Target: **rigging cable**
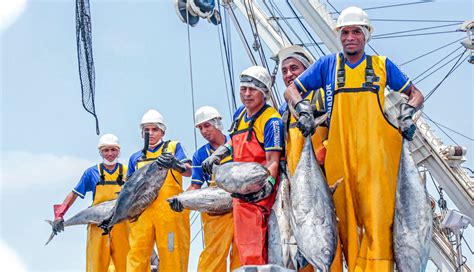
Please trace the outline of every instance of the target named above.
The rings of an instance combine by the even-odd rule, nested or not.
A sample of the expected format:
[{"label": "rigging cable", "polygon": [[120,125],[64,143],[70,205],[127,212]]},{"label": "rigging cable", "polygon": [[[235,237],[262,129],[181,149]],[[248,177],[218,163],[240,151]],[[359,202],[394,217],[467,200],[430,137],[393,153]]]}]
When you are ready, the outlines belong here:
[{"label": "rigging cable", "polygon": [[303,23],[301,19],[298,16],[298,15],[290,3],[289,0],[286,0],[286,2],[293,14],[297,19],[299,23],[303,29],[306,34],[306,36],[310,38],[316,45],[324,56],[326,55],[322,49],[317,43],[311,34]]},{"label": "rigging cable", "polygon": [[[428,117],[427,117],[430,121],[436,125],[437,125],[446,129],[454,133],[471,141],[474,141],[474,138],[469,138],[471,137],[467,136],[466,135],[454,130],[455,129],[452,129],[437,122],[433,120]],[[426,115],[426,113],[423,113],[423,115]]]},{"label": "rigging cable", "polygon": [[451,24],[446,24],[442,25],[434,26],[420,28],[408,30],[399,31],[395,32],[385,33],[377,35],[374,35],[374,38],[379,38],[384,36],[388,36],[396,34],[400,34],[414,32],[418,31],[431,29],[442,28],[450,26],[459,25],[459,23],[449,23]]},{"label": "rigging cable", "polygon": [[[195,100],[194,93],[193,78],[192,61],[191,42],[190,33],[190,29],[189,31],[190,26],[191,25],[187,24],[187,34],[188,50],[189,62],[190,82],[191,92],[192,112],[193,124],[195,124],[195,119],[194,115],[195,111]],[[196,151],[197,149],[197,140],[196,129],[193,129],[194,139],[194,145]],[[187,13],[187,17],[186,21],[189,22],[189,13]]]},{"label": "rigging cable", "polygon": [[419,4],[423,4],[431,2],[435,2],[433,1],[428,1],[424,0],[426,1],[419,1],[407,3],[395,4],[391,5],[379,6],[364,8],[362,9],[367,10],[380,9],[385,8],[401,6],[412,5]]},{"label": "rigging cable", "polygon": [[[263,0],[263,2],[265,6],[271,15],[273,17],[270,17],[274,20],[278,27],[278,32],[282,41],[284,41],[283,34],[285,34],[286,39],[289,41],[290,45],[293,44],[293,43],[289,37],[284,31],[283,28],[280,23],[278,17],[275,16],[275,10],[272,4],[270,8],[266,0]],[[284,46],[289,46],[285,44]]]},{"label": "rigging cable", "polygon": [[430,51],[424,54],[414,58],[399,65],[400,66],[402,66],[412,62],[423,57],[440,50],[449,46],[464,39],[465,38],[461,38],[459,39],[454,41],[440,47],[436,49]]},{"label": "rigging cable", "polygon": [[430,121],[436,126],[437,126],[439,130],[440,128],[440,131],[448,137],[454,144],[459,145],[452,137],[448,134],[430,118],[427,114],[423,112],[422,115],[425,117]]},{"label": "rigging cable", "polygon": [[[462,45],[460,46],[454,50],[437,62],[431,66],[423,72],[411,80],[413,81],[413,82],[429,71],[444,60],[461,49],[463,47]],[[416,83],[417,84],[432,74],[437,71],[441,68],[448,64],[452,61],[459,56],[456,56],[444,64],[436,70],[426,76],[420,80],[414,83]]]},{"label": "rigging cable", "polygon": [[458,31],[454,30],[450,30],[452,31],[446,31],[432,32],[413,34],[399,35],[385,36],[381,37],[377,36],[373,37],[373,39],[387,39],[392,38],[409,37],[418,36],[433,35],[451,33],[458,33]]},{"label": "rigging cable", "polygon": [[455,64],[453,66],[443,79],[429,92],[425,98],[425,103],[432,95],[447,78],[464,62],[460,62],[464,54],[466,53],[467,49],[465,49],[459,57]]},{"label": "rigging cable", "polygon": [[[230,120],[232,120],[232,114],[236,109],[236,99],[234,91],[234,81],[232,65],[232,60],[228,57],[231,51],[230,44],[230,40],[228,39],[229,44],[229,48],[227,47],[226,40],[224,32],[223,24],[225,21],[227,29],[230,24],[227,12],[221,12],[221,8],[220,1],[218,1],[218,7],[220,14],[222,14],[224,19],[218,28],[218,33],[222,34],[222,44],[219,42],[224,73],[224,78],[226,76],[222,51],[222,45],[223,45],[225,53],[230,89],[230,97],[229,94],[229,90],[226,85],[227,96],[230,116]],[[230,99],[231,96],[232,102]]]},{"label": "rigging cable", "polygon": [[[272,0],[270,0],[270,3],[272,7],[276,10],[287,26],[292,33],[298,40],[301,45],[306,47],[304,42],[303,40],[298,34],[287,20],[286,18],[278,7],[274,5]],[[309,50],[308,51],[314,59],[315,58],[313,53]],[[317,54],[318,52],[318,56],[320,56],[319,52],[316,51]]]},{"label": "rigging cable", "polygon": [[269,72],[269,68],[266,59],[262,46],[255,19],[255,15],[253,9],[253,5],[250,5],[249,0],[245,0],[243,1],[247,16],[248,20],[254,39],[254,44],[253,49],[258,52],[262,66],[267,69],[268,73]]},{"label": "rigging cable", "polygon": [[455,23],[455,22],[459,24],[463,23],[463,21],[449,20],[421,20],[413,19],[415,20],[407,19],[371,19],[371,21],[375,21],[390,22],[415,22],[424,23],[428,22],[443,23]]}]

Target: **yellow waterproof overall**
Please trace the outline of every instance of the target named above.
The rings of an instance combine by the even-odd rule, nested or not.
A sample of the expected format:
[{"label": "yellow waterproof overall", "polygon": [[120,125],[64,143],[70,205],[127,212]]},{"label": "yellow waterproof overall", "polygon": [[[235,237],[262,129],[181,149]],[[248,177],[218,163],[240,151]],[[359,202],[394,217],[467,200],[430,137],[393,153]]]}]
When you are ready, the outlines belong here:
[{"label": "yellow waterproof overall", "polygon": [[[182,175],[178,172],[174,170],[169,170],[165,181],[156,200],[141,214],[137,221],[130,223],[130,250],[127,260],[127,272],[145,272],[150,271],[150,260],[155,242],[157,246],[159,259],[159,271],[187,271],[190,243],[190,233],[189,210],[185,210],[181,213],[171,210],[167,199],[182,192]],[[145,157],[137,163],[137,169],[153,161],[164,151],[174,153],[178,142],[174,141],[169,141],[164,143],[160,149],[155,152],[147,152]]]},{"label": "yellow waterproof overall", "polygon": [[384,90],[386,83],[385,57],[369,56],[353,69],[346,65],[343,55],[339,54],[337,60],[337,68],[336,79],[337,87],[334,93],[334,101],[330,124],[329,136],[325,166],[329,184],[333,185],[338,179],[344,178],[333,195],[337,215],[339,219],[339,232],[346,261],[348,265],[348,271],[374,271],[378,272],[393,271],[392,230],[397,174],[398,170],[402,139],[397,129],[388,123],[383,114],[384,96]]},{"label": "yellow waterproof overall", "polygon": [[[116,272],[126,272],[126,266],[127,254],[129,250],[129,242],[128,237],[129,231],[128,222],[124,222],[114,225],[110,235],[102,235],[103,230],[92,224],[88,225],[86,257],[86,272],[105,272],[109,271],[109,265],[112,270],[114,265]],[[102,164],[98,164],[98,170],[100,175],[100,179],[96,186],[94,198],[92,206],[103,202],[117,198],[119,192],[123,183],[123,179],[124,175],[127,171],[127,167],[119,163],[117,168],[114,173],[110,174],[105,170]],[[112,258],[113,266],[111,262]]]},{"label": "yellow waterproof overall", "polygon": [[[284,121],[285,131],[287,131],[286,142],[286,159],[290,175],[293,176],[300,158],[304,144],[305,138],[297,127],[297,121],[295,117],[287,111],[284,115]],[[324,162],[326,151],[325,143],[328,137],[328,130],[327,126],[319,126],[311,137],[313,150],[317,158],[318,163],[320,162]],[[325,109],[325,95],[323,90],[320,89],[316,91],[313,90],[303,99],[311,101],[311,105],[315,105],[316,109],[322,111]],[[343,267],[342,262],[342,252],[339,240],[335,257],[331,266],[330,272],[342,272]],[[315,271],[311,265],[308,265],[298,271],[302,272],[308,272]]]},{"label": "yellow waterproof overall", "polygon": [[[204,248],[199,258],[198,269],[199,272],[212,271],[227,271],[227,259],[230,249],[230,271],[232,271],[240,266],[238,251],[235,245],[234,237],[233,216],[232,211],[223,215],[210,215],[203,212],[201,215],[201,219],[203,223],[204,243]],[[232,159],[230,156],[223,159],[220,164],[224,164]],[[211,181],[207,186],[215,186],[215,182]]]},{"label": "yellow waterproof overall", "polygon": [[[303,147],[305,138],[297,127],[297,120],[287,109],[282,118],[284,123],[286,136],[286,159],[290,175],[293,175],[299,161]],[[325,126],[318,126],[312,137],[313,150],[317,158],[318,162],[324,162],[324,157],[326,153],[324,143],[328,137],[328,128]],[[323,111],[325,109],[324,98],[324,91],[320,89],[316,91],[312,90],[304,99],[310,101],[312,105],[315,105],[317,110]]]}]

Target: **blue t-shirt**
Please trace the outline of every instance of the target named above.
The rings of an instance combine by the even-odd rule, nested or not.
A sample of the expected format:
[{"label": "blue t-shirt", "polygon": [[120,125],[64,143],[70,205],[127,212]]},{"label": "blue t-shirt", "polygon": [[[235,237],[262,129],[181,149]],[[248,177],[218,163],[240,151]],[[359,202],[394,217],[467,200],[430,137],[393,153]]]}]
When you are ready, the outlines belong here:
[{"label": "blue t-shirt", "polygon": [[[337,57],[336,53],[331,55],[325,56],[320,59],[301,74],[294,82],[301,93],[305,93],[308,90],[316,90],[320,88],[323,88],[325,92],[325,99],[326,109],[330,115],[332,108],[333,95],[336,85],[336,77]],[[390,89],[400,92],[404,92],[411,86],[411,82],[407,76],[388,58],[385,59],[386,79],[386,85],[390,87]],[[354,64],[350,64],[346,59],[346,65],[353,69],[355,68],[366,59],[365,52],[360,61]],[[377,56],[372,56],[372,58],[379,57]]]},{"label": "blue t-shirt", "polygon": [[[139,160],[142,156],[142,151],[140,150],[131,155],[130,160],[129,158],[127,177],[129,177],[135,172],[137,164]],[[184,163],[187,163],[192,161],[187,157],[187,153],[186,152],[179,142],[176,145],[175,154],[174,154],[176,159]],[[161,143],[157,145],[154,149],[148,149],[149,154],[150,153],[155,153],[159,151],[159,150],[165,142],[163,140]]]},{"label": "blue t-shirt", "polygon": [[[194,153],[192,161],[192,165],[195,166],[201,166],[203,161],[209,157],[215,150],[210,144],[209,142],[201,147]],[[211,180],[211,176],[209,175],[204,173],[201,167],[196,167],[192,169],[192,178],[191,183],[193,184],[202,185],[205,181],[209,181]],[[231,138],[227,136],[226,136],[226,142]],[[231,161],[233,160],[228,160]]]},{"label": "blue t-shirt", "polygon": [[[269,114],[271,117],[265,122],[263,132],[263,144],[265,151],[279,151],[283,150],[284,145],[283,134],[283,126],[281,118],[275,109],[276,114],[272,114],[267,108],[262,114],[259,118],[265,118],[265,115]],[[233,115],[233,120],[236,121],[245,109],[245,107],[241,105]],[[244,113],[243,121],[248,123],[251,119]],[[255,131],[258,131],[258,125],[259,124],[255,123],[254,128]],[[260,142],[259,136],[257,134],[257,138]]]},{"label": "blue t-shirt", "polygon": [[[96,186],[100,178],[99,170],[98,169],[98,165],[95,165],[85,170],[80,180],[76,186],[73,190],[73,192],[81,198],[84,198],[87,192],[93,192],[93,197],[94,199],[95,195]],[[118,162],[113,170],[108,170],[108,169],[104,167],[103,170],[109,174],[113,174],[116,171],[119,166]]]}]

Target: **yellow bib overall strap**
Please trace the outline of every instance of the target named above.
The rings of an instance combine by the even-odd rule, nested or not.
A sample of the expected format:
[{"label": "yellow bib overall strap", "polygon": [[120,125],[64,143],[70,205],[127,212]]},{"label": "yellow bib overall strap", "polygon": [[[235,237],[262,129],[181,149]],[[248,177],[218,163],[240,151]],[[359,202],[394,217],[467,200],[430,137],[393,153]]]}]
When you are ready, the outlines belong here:
[{"label": "yellow bib overall strap", "polygon": [[102,163],[98,165],[99,179],[96,185],[95,192],[93,198],[93,204],[91,205],[96,205],[105,201],[111,200],[117,198],[118,194],[121,189],[121,187],[124,183],[123,176],[124,178],[125,167],[119,162],[117,168],[113,173],[109,173],[105,171],[105,167]]},{"label": "yellow bib overall strap", "polygon": [[365,65],[363,61],[353,68],[347,67],[344,56],[339,54],[336,80],[337,84],[334,94],[325,167],[329,185],[333,185],[339,179],[343,179],[333,196],[337,216],[340,220],[338,226],[343,249],[349,272],[370,271],[393,271],[392,228],[396,184],[402,139],[398,131],[387,121],[383,111],[384,92],[386,81],[385,58],[378,56],[366,56]]},{"label": "yellow bib overall strap", "polygon": [[[268,104],[265,104],[257,113],[252,116],[250,122],[246,128],[242,129],[239,130],[239,126],[246,113],[245,109],[243,109],[241,113],[237,119],[232,123],[230,131],[230,137],[237,134],[244,133],[248,131],[249,132],[247,136],[246,141],[250,141],[252,136],[252,133],[254,129],[254,125],[256,121],[263,113],[266,109],[270,107]],[[258,141],[262,148],[263,150],[264,148],[263,138],[262,142]]]},{"label": "yellow bib overall strap", "polygon": [[119,164],[119,171],[117,179],[114,181],[106,181],[105,177],[104,168],[105,168],[103,164],[100,164],[99,167],[100,178],[97,184],[98,185],[117,185],[121,186],[124,184],[123,177],[123,165],[121,164]]},{"label": "yellow bib overall strap", "polygon": [[[287,108],[282,119],[284,121],[285,139],[285,154],[289,173],[293,175],[300,158],[305,139],[301,132],[297,127],[297,119],[291,114]],[[313,150],[320,165],[324,162],[325,148],[324,142],[328,139],[328,129],[325,124],[317,127],[315,132],[311,137],[313,146]],[[315,105],[318,111],[325,111],[324,91],[321,89],[311,91],[304,99],[309,100],[311,105]]]}]

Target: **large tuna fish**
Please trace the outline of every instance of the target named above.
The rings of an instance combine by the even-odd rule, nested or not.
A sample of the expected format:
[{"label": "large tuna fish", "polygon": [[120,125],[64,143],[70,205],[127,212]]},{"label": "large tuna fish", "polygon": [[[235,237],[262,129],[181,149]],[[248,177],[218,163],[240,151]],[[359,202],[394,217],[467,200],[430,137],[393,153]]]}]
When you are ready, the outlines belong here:
[{"label": "large tuna fish", "polygon": [[222,189],[216,186],[212,186],[201,189],[186,191],[180,194],[167,199],[170,204],[175,198],[182,204],[184,208],[197,211],[209,213],[215,215],[224,214],[232,211],[232,198],[229,193]]},{"label": "large tuna fish", "polygon": [[267,179],[270,174],[268,170],[265,167],[258,163],[252,162],[232,162],[214,167],[216,185],[228,192],[241,194],[245,195],[259,191],[265,184]]},{"label": "large tuna fish", "polygon": [[158,162],[154,161],[137,170],[123,185],[116,202],[112,215],[103,221],[99,226],[104,229],[104,233],[108,233],[111,229],[113,225],[126,220],[136,221],[143,211],[156,199],[161,188],[167,176],[168,169],[161,167]]},{"label": "large tuna fish", "polygon": [[311,139],[307,136],[294,176],[290,179],[291,219],[291,225],[299,250],[306,260],[314,267],[324,272],[328,271],[335,255],[338,237],[337,232],[337,224],[333,201],[332,200],[332,194],[323,174],[316,161],[312,146]]},{"label": "large tuna fish", "polygon": [[[63,222],[65,228],[67,227],[75,225],[94,224],[98,224],[111,215],[113,207],[114,207],[116,200],[109,200],[111,201],[106,201],[83,210]],[[53,231],[45,244],[46,245],[53,239],[55,235]],[[51,225],[53,224],[53,221],[49,220],[44,220]]]},{"label": "large tuna fish", "polygon": [[425,270],[429,254],[432,231],[432,214],[429,200],[426,188],[420,177],[417,169],[408,149],[408,142],[404,139],[399,168],[397,184],[393,234],[394,252],[397,270],[402,272],[406,271],[415,272]]},{"label": "large tuna fish", "polygon": [[297,265],[293,263],[294,260],[297,253],[297,245],[291,229],[290,220],[290,183],[286,169],[286,165],[280,165],[280,182],[274,204],[270,213],[268,224],[268,263],[292,269],[295,269]]}]

